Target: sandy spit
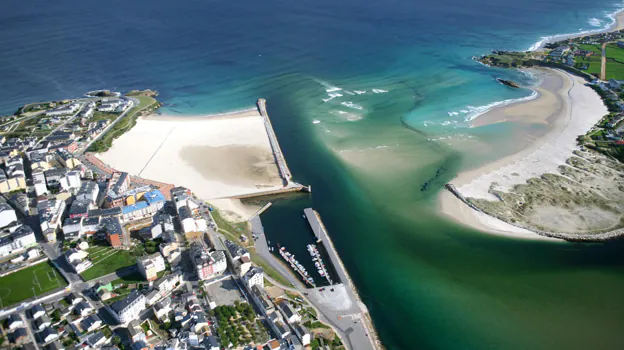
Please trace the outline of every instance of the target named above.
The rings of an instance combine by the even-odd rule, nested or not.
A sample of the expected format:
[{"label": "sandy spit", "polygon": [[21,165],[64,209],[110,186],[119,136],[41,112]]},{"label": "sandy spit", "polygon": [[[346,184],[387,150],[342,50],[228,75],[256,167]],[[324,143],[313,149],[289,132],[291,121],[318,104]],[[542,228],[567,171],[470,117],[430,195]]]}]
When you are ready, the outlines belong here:
[{"label": "sandy spit", "polygon": [[[475,169],[466,170],[451,181],[464,196],[496,200],[494,196],[489,193],[489,189],[493,182],[497,182],[497,189],[508,190],[515,185],[548,172],[555,172],[558,166],[564,163],[578,147],[576,143],[577,136],[585,133],[606,114],[607,110],[599,96],[585,84],[584,80],[560,70],[540,69],[544,79],[541,85],[535,89],[539,92],[538,98],[530,101],[495,108],[474,121],[475,127],[496,122],[539,123],[547,126],[548,131],[536,136],[534,142],[520,151]],[[460,223],[488,233],[503,234],[511,237],[535,239],[549,239],[527,230],[519,228],[487,215],[472,210],[444,189],[439,195],[439,208],[442,213]]]}]

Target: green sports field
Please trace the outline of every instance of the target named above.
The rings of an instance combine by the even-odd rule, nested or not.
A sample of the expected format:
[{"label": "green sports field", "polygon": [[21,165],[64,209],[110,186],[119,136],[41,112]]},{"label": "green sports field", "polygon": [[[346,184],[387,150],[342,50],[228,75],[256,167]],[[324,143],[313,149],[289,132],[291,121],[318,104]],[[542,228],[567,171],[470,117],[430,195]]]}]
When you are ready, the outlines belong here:
[{"label": "green sports field", "polygon": [[65,287],[67,283],[57,270],[52,266],[50,262],[46,262],[35,265],[0,278],[0,299],[1,307],[6,307],[36,296]]}]

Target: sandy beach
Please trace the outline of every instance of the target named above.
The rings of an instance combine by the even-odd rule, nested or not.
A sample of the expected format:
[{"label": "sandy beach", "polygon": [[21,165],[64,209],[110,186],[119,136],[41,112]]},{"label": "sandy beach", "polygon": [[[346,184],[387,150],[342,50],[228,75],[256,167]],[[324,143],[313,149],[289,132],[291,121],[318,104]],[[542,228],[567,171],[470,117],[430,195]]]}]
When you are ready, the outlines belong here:
[{"label": "sandy beach", "polygon": [[225,198],[283,188],[283,183],[274,158],[265,127],[263,118],[256,109],[233,113],[210,116],[192,116],[188,117],[157,115],[140,118],[135,127],[115,141],[109,151],[97,155],[103,162],[116,169],[146,178],[190,188],[196,195],[221,209],[237,215],[243,219],[248,218],[257,208],[241,205],[240,201]]},{"label": "sandy beach", "polygon": [[[497,122],[538,123],[546,126],[547,131],[535,136],[534,140],[529,146],[518,152],[478,168],[464,171],[451,181],[464,196],[492,200],[498,199],[488,192],[494,182],[497,189],[508,190],[517,184],[524,183],[529,179],[549,172],[553,172],[571,156],[573,151],[578,148],[576,144],[577,136],[585,133],[606,114],[607,110],[600,98],[591,88],[587,87],[583,79],[558,70],[540,69],[544,81],[535,90],[540,94],[536,99],[529,101],[496,108],[474,120],[475,127]],[[522,238],[545,238],[527,230],[519,228],[469,208],[447,191],[442,191],[439,200],[441,212],[458,222],[486,232]]]}]

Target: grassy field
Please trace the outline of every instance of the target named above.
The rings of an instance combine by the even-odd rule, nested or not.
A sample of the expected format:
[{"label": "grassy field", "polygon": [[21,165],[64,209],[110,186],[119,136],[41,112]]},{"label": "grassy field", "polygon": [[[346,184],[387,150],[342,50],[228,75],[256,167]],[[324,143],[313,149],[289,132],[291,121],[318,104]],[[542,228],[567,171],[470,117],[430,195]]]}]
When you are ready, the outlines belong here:
[{"label": "grassy field", "polygon": [[45,293],[65,287],[67,283],[60,274],[49,262],[41,263],[0,278],[0,297],[1,303],[0,307],[6,307],[10,305],[15,304],[32,297],[41,295]]},{"label": "grassy field", "polygon": [[584,71],[590,74],[600,74],[601,70],[601,47],[598,45],[586,45],[584,44],[579,46],[583,50],[595,52],[592,56],[588,57],[576,57],[575,59],[577,63],[588,64],[588,69]]},{"label": "grassy field", "polygon": [[118,250],[105,246],[97,246],[88,249],[89,257],[93,263],[92,267],[82,273],[81,276],[86,280],[91,280],[115,272],[116,270],[136,264],[136,257],[131,252],[123,250]]},{"label": "grassy field", "polygon": [[616,44],[611,44],[606,46],[606,79],[624,80],[624,49],[620,48]]}]

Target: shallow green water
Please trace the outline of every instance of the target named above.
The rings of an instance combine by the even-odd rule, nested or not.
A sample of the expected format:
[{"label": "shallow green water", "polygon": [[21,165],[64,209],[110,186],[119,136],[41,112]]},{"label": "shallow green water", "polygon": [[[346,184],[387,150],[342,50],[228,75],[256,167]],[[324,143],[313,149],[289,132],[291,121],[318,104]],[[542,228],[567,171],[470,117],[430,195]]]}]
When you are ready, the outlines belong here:
[{"label": "shallow green water", "polygon": [[[484,234],[460,227],[438,216],[436,212],[436,193],[462,167],[474,165],[512,151],[509,141],[524,135],[515,125],[500,125],[490,129],[472,130],[463,143],[467,147],[489,146],[475,153],[461,152],[445,143],[428,141],[429,135],[401,124],[401,105],[381,106],[367,113],[366,119],[350,124],[325,125],[331,132],[310,132],[309,122],[315,118],[316,109],[306,109],[306,100],[287,93],[271,97],[269,111],[290,167],[297,181],[313,186],[313,194],[279,201],[262,216],[270,240],[303,247],[312,237],[301,215],[303,207],[312,206],[319,211],[372,316],[386,346],[391,349],[433,348],[448,349],[549,349],[622,348],[624,338],[619,330],[624,323],[624,305],[619,298],[624,289],[623,244],[616,242],[605,244],[580,244],[518,240]],[[350,158],[338,151],[367,149],[361,157]],[[375,149],[385,143],[389,148]]]}]

